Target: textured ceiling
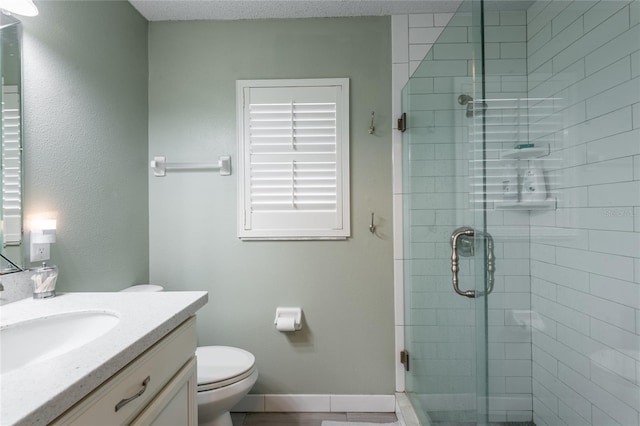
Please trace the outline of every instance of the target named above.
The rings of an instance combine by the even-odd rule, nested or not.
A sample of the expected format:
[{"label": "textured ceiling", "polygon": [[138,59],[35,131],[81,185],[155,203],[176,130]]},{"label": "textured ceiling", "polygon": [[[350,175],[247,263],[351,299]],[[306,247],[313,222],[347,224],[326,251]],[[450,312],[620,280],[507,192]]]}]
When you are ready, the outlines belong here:
[{"label": "textured ceiling", "polygon": [[360,16],[375,16],[417,13],[431,13],[454,12],[460,4],[460,0],[389,0],[385,1],[375,0],[128,0],[148,21],[187,20],[227,20],[250,19]]}]

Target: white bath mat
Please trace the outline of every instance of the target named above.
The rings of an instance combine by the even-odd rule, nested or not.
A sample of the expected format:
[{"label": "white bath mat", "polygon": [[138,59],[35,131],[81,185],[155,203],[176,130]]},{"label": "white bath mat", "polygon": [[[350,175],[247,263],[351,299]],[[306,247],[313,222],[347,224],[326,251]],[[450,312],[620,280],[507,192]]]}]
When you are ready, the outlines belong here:
[{"label": "white bath mat", "polygon": [[321,426],[399,426],[399,423],[396,422],[392,423],[381,423],[359,422],[353,422],[331,421],[323,421]]}]

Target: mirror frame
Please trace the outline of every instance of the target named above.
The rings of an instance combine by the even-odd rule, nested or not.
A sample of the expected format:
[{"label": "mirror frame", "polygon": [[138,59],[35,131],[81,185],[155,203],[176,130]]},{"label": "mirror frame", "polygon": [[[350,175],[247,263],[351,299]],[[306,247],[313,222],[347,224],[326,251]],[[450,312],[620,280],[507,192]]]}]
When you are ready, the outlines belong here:
[{"label": "mirror frame", "polygon": [[[5,274],[22,271],[24,266],[24,234],[23,229],[24,213],[23,209],[24,165],[24,131],[23,105],[22,26],[21,21],[12,15],[2,12],[0,16],[0,67],[2,78],[2,88],[0,92],[2,124],[0,155],[2,175],[0,207],[0,232],[2,242],[0,274]],[[5,87],[5,79],[11,80]]]}]

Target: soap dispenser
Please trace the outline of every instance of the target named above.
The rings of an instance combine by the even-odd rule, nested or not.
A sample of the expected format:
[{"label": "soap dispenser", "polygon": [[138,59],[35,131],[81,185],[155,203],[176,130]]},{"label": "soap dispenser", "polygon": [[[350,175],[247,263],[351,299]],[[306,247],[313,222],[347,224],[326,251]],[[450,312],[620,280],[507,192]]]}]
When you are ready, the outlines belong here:
[{"label": "soap dispenser", "polygon": [[504,201],[508,201],[517,202],[519,197],[518,190],[518,174],[516,165],[514,161],[510,161],[505,163],[502,170],[502,186],[501,184],[502,197]]},{"label": "soap dispenser", "polygon": [[547,198],[547,192],[543,170],[539,167],[535,166],[531,166],[525,170],[522,177],[521,196],[521,202],[542,201]]}]

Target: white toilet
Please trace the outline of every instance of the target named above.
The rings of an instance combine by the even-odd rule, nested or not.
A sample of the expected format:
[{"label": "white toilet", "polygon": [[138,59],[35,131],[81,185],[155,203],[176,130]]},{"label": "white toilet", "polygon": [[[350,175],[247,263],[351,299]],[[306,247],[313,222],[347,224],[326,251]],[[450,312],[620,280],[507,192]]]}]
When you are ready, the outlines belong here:
[{"label": "white toilet", "polygon": [[[237,348],[225,346],[203,346],[196,349],[197,365],[197,383],[198,426],[232,426],[230,411],[252,388],[258,377],[258,371],[255,365],[255,357],[250,352]],[[163,287],[156,285],[144,284],[126,288],[121,291],[148,292],[163,291]]]}]

